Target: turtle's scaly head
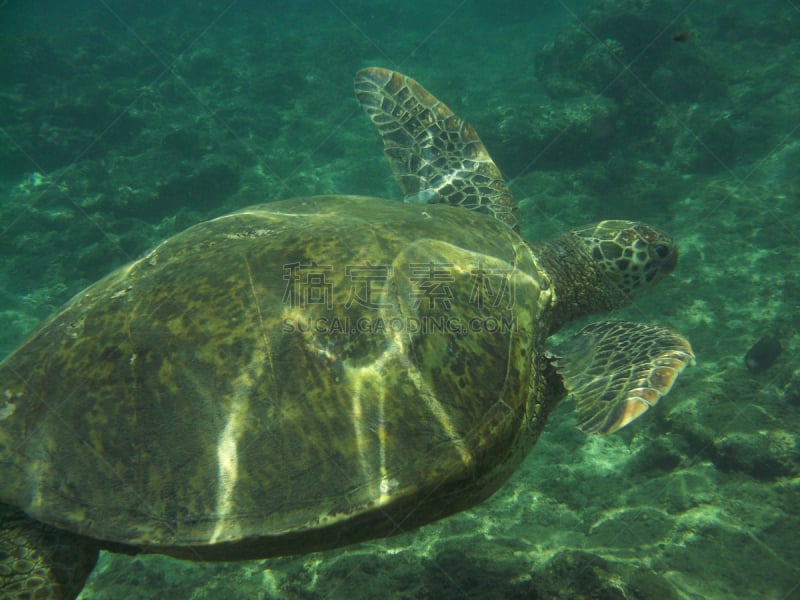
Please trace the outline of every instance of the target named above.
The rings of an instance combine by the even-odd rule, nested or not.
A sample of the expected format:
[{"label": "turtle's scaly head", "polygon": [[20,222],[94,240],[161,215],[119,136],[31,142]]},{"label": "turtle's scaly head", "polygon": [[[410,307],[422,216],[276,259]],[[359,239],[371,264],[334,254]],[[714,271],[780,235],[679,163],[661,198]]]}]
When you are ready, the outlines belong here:
[{"label": "turtle's scaly head", "polygon": [[678,258],[678,251],[674,240],[668,235],[643,223],[620,220],[606,220],[585,228],[571,232],[585,245],[587,251],[594,261],[603,277],[607,277],[607,281],[631,299],[651,287],[676,267]]}]

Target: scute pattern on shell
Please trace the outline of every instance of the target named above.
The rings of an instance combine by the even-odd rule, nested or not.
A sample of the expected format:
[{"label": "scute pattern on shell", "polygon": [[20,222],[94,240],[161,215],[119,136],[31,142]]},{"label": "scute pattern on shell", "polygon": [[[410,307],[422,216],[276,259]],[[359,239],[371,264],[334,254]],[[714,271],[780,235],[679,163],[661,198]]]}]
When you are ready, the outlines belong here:
[{"label": "scute pattern on shell", "polygon": [[[448,206],[418,206],[370,198],[335,196],[299,199],[256,206],[195,226],[163,243],[145,257],[92,285],[49,321],[1,367],[7,401],[15,408],[0,423],[2,500],[21,507],[37,519],[94,537],[180,554],[176,548],[238,543],[263,538],[280,554],[282,536],[296,537],[298,550],[333,545],[325,536],[373,537],[426,522],[477,502],[498,488],[535,440],[549,408],[541,354],[551,287],[527,245],[504,222]],[[345,274],[347,266],[387,266],[388,277],[375,286],[377,309],[353,301],[353,279]],[[414,266],[446,265],[449,307],[419,297]],[[459,323],[507,319],[515,326],[497,331],[454,329],[423,334],[406,325],[444,317]],[[304,280],[295,278],[290,265],[313,265],[329,296],[292,302]],[[507,297],[480,303],[474,297],[476,275],[505,277]],[[325,319],[407,324],[365,332],[314,327]],[[366,524],[362,529],[336,525],[360,514]],[[258,556],[273,553],[259,544]]]}]

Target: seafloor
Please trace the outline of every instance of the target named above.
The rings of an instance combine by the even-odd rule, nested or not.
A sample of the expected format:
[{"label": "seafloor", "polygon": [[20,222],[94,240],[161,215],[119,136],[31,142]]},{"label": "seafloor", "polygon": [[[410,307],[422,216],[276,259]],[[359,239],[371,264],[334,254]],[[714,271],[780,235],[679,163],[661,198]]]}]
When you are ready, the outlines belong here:
[{"label": "seafloor", "polygon": [[[405,535],[325,553],[245,563],[200,564],[160,558],[103,555],[81,598],[87,600],[165,598],[472,598],[800,599],[800,365],[797,360],[800,294],[800,4],[795,0],[751,2],[668,0],[390,2],[386,0],[101,2],[0,2],[0,348],[7,353],[37,323],[84,286],[191,223],[254,203],[307,194],[356,193],[400,198],[376,135],[353,99],[351,83],[355,70],[373,64],[409,73],[476,126],[520,202],[524,235],[537,240],[601,218],[632,218],[649,222],[677,236],[683,254],[678,270],[652,294],[616,316],[671,325],[692,339],[698,365],[686,371],[669,397],[630,427],[610,437],[586,437],[577,430],[570,400],[558,407],[537,446],[512,480],[482,506]],[[758,373],[745,368],[744,353],[766,335],[775,336],[784,350],[773,363],[764,355]]]}]

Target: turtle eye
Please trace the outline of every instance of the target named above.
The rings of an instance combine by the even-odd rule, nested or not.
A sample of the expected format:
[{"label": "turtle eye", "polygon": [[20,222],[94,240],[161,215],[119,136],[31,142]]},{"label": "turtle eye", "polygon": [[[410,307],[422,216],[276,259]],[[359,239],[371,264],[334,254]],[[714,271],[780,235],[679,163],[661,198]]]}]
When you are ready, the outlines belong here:
[{"label": "turtle eye", "polygon": [[654,247],[654,250],[659,257],[663,259],[664,258],[669,254],[669,249],[666,245],[662,244],[659,244]]}]

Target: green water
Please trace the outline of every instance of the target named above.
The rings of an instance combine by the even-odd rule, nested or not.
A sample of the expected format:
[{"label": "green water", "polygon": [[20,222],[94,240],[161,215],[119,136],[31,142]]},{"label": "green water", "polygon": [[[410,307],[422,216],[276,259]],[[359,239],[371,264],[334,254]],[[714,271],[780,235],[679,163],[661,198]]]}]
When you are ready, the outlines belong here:
[{"label": "green water", "polygon": [[[518,200],[524,237],[538,240],[602,218],[644,220],[674,235],[681,247],[680,267],[658,290],[614,317],[666,324],[686,334],[698,355],[668,398],[630,427],[610,437],[583,436],[576,428],[572,401],[561,403],[536,447],[513,478],[483,505],[414,532],[329,552],[252,562],[207,564],[103,554],[81,599],[376,598],[800,598],[800,366],[797,362],[800,240],[800,5],[794,0],[763,2],[686,1],[388,2],[383,0],[104,2],[0,2],[0,351],[10,352],[36,324],[82,288],[193,223],[252,204],[300,195],[350,193],[401,199],[376,134],[352,96],[352,76],[358,69],[375,64],[409,74],[475,126]],[[743,357],[758,338],[775,333],[784,351],[760,374],[746,370]]]}]

